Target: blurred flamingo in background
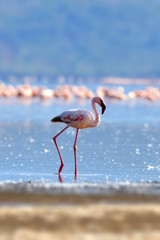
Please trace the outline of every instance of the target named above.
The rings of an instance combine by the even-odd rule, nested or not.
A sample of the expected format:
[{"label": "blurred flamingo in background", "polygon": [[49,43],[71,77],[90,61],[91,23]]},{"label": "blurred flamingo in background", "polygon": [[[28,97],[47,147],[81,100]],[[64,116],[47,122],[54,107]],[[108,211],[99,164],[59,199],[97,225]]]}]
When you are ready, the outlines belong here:
[{"label": "blurred flamingo in background", "polygon": [[75,179],[77,176],[77,162],[76,151],[77,147],[76,146],[78,134],[79,130],[82,129],[86,128],[95,127],[99,125],[100,121],[100,115],[96,106],[97,103],[102,109],[102,114],[103,114],[106,108],[106,106],[102,98],[98,97],[93,97],[91,102],[92,108],[95,114],[95,118],[94,115],[90,111],[86,110],[79,110],[75,109],[66,111],[55,117],[50,121],[53,122],[62,122],[68,125],[60,132],[55,136],[54,135],[53,140],[55,144],[60,158],[61,164],[59,170],[59,174],[60,174],[63,168],[64,164],[60,151],[57,144],[56,139],[59,135],[65,131],[68,127],[72,127],[77,129],[74,143],[73,147],[74,151],[75,163]]}]

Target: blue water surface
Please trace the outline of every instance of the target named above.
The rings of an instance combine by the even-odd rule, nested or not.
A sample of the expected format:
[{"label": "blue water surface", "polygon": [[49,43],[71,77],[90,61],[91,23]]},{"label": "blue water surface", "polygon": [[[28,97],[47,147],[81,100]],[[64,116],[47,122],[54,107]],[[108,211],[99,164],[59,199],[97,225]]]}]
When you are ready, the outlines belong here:
[{"label": "blue water surface", "polygon": [[[124,101],[126,102],[116,101],[111,101],[105,99],[107,107],[106,112],[102,115],[99,127],[81,130],[78,137],[77,146],[77,163],[78,169],[77,182],[82,183],[86,182],[93,183],[120,182],[139,182],[160,181],[160,102],[150,102],[146,100]],[[68,101],[53,99],[42,102],[38,99],[22,99],[12,98],[10,99],[0,98],[0,127],[1,131],[0,140],[0,181],[40,181],[54,183],[60,182],[59,176],[54,173],[57,173],[60,165],[59,157],[55,146],[52,139],[57,133],[65,127],[65,124],[59,123],[50,123],[51,118],[68,109],[77,108],[87,109],[91,110],[90,100],[80,100]],[[72,183],[75,181],[74,170],[74,161],[73,146],[75,135],[75,129],[69,127],[62,135],[57,138],[57,142],[59,146],[65,165],[61,175],[63,182]]]}]

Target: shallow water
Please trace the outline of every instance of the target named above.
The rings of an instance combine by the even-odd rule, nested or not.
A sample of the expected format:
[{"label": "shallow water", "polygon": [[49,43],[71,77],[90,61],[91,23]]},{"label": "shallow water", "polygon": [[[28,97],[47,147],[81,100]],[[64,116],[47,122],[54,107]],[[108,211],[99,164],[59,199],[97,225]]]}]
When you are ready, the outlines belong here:
[{"label": "shallow water", "polygon": [[[80,131],[77,144],[77,164],[78,168],[77,183],[82,183],[86,182],[91,183],[122,182],[147,182],[151,181],[160,182],[160,119],[159,102],[151,103],[145,101],[135,102],[108,102],[106,111],[99,126],[93,129],[85,129]],[[50,119],[66,109],[77,108],[83,108],[91,110],[90,101],[85,101],[65,102],[61,100],[57,100],[47,101],[42,103],[37,100],[28,100],[22,103],[15,99],[10,100],[0,99],[0,112],[1,110],[0,123],[1,134],[0,141],[0,181],[37,181],[53,183],[59,182],[59,178],[56,174],[59,168],[60,162],[52,137],[66,126],[60,123],[54,124],[50,123]],[[65,165],[63,169],[61,177],[65,183],[74,183],[74,163],[73,146],[75,135],[75,129],[69,128],[62,135],[57,138],[57,140]]]}]

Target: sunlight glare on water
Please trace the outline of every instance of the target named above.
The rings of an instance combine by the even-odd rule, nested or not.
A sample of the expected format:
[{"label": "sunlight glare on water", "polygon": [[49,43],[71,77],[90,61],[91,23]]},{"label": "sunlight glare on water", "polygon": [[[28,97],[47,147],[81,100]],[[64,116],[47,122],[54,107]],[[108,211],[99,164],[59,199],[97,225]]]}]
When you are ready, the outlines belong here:
[{"label": "sunlight glare on water", "polygon": [[[99,127],[92,129],[85,129],[80,131],[77,143],[78,175],[77,182],[99,182],[104,183],[107,181],[114,182],[118,181],[122,182],[159,181],[160,161],[158,152],[160,139],[159,135],[160,127],[156,125],[135,124],[109,123],[103,121]],[[1,150],[0,156],[1,160],[0,172],[1,176],[1,181],[10,180],[18,181],[21,179],[27,181],[30,179],[37,181],[45,180],[51,182],[57,182],[58,178],[54,173],[58,172],[60,162],[52,137],[63,128],[63,124],[38,123],[32,122],[28,124],[22,123],[1,123],[1,129],[3,129],[0,142]],[[69,127],[57,140],[65,165],[62,172],[62,176],[66,182],[74,182],[74,163],[73,146],[75,134],[75,130]]]},{"label": "sunlight glare on water", "polygon": [[[77,183],[87,182],[91,183],[122,182],[160,181],[160,158],[159,154],[160,144],[160,124],[159,103],[151,104],[144,102],[137,103],[123,102],[111,103],[106,100],[107,108],[105,113],[101,118],[101,124],[96,128],[91,128],[80,130],[77,143],[77,162],[78,170]],[[58,176],[54,174],[58,172],[60,164],[58,153],[52,139],[56,134],[64,128],[65,124],[57,123],[54,124],[50,122],[51,118],[68,109],[77,108],[91,110],[90,99],[82,102],[77,101],[69,103],[62,101],[52,101],[47,104],[42,104],[35,99],[30,105],[19,104],[14,98],[11,104],[4,101],[0,104],[1,115],[0,120],[1,135],[0,140],[0,181],[30,181],[44,181],[54,183],[59,181]],[[75,129],[69,127],[62,135],[57,138],[57,142],[59,147],[65,164],[62,173],[63,180],[67,183],[74,182],[74,160],[73,145],[75,137]]]}]

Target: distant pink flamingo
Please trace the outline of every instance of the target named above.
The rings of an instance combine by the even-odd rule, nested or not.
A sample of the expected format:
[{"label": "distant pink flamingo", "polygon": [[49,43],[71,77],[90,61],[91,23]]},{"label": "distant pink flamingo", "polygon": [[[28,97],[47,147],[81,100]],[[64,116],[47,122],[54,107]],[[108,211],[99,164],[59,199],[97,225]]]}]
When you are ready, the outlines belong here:
[{"label": "distant pink flamingo", "polygon": [[53,140],[55,144],[60,158],[61,164],[59,170],[59,174],[60,174],[62,170],[64,165],[61,154],[56,141],[56,138],[62,133],[69,127],[72,127],[77,129],[74,143],[73,147],[74,151],[75,163],[75,178],[77,175],[77,162],[76,151],[77,147],[76,146],[79,129],[94,127],[98,126],[100,122],[100,116],[98,110],[96,106],[96,103],[100,106],[102,107],[102,114],[103,114],[106,108],[106,106],[102,98],[98,97],[93,97],[91,102],[92,108],[95,114],[95,119],[93,113],[87,110],[79,110],[75,109],[67,111],[66,111],[55,117],[50,121],[53,122],[62,122],[67,124],[67,126],[60,132],[55,136],[54,135]]}]

